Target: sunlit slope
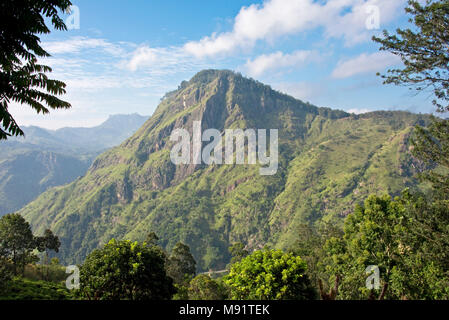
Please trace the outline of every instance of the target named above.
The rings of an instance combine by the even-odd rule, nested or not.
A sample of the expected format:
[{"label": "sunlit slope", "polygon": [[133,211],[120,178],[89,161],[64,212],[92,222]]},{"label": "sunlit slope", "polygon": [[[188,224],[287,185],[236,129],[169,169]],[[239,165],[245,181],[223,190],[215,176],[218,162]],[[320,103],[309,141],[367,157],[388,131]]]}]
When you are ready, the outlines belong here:
[{"label": "sunlit slope", "polygon": [[[231,242],[242,241],[254,249],[267,244],[285,246],[294,239],[296,224],[303,222],[317,223],[323,219],[333,219],[336,223],[370,192],[388,192],[395,194],[407,186],[416,186],[417,182],[412,178],[416,165],[409,153],[408,138],[413,126],[424,121],[421,116],[400,112],[380,112],[357,116],[324,108],[318,108],[272,90],[267,86],[229,71],[208,70],[199,73],[188,82],[183,82],[177,90],[167,94],[153,115],[136,134],[117,147],[99,156],[85,176],[67,186],[51,189],[21,211],[38,232],[50,227],[62,240],[61,253],[65,262],[81,262],[89,252],[113,237],[142,240],[148,232],[155,231],[161,239],[162,245],[169,249],[179,240],[190,245],[201,270],[221,268],[228,262],[227,248]],[[170,151],[173,143],[168,140],[174,128],[186,128],[191,134],[193,121],[202,121],[202,129],[215,128],[221,131],[227,128],[279,129],[279,168],[275,176],[260,176],[258,166],[238,165],[174,165],[170,160]]]}]

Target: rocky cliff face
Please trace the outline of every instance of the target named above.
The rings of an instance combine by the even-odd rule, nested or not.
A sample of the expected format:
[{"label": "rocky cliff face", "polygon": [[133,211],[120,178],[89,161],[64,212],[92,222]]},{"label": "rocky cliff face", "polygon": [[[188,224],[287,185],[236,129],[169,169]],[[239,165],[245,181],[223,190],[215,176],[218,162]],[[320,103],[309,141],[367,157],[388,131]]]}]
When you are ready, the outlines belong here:
[{"label": "rocky cliff face", "polygon": [[[163,245],[169,249],[179,240],[190,245],[201,270],[223,267],[228,261],[227,247],[231,242],[242,241],[254,249],[265,245],[286,246],[295,240],[296,226],[301,223],[318,223],[324,219],[338,222],[353,209],[354,204],[373,192],[397,193],[406,186],[416,187],[417,183],[413,178],[412,158],[407,150],[407,138],[415,124],[425,121],[422,117],[408,113],[392,112],[380,112],[357,116],[341,111],[315,107],[273,90],[268,86],[229,71],[206,70],[180,85],[178,89],[166,95],[154,114],[134,135],[119,146],[101,155],[96,159],[86,175],[69,185],[48,191],[20,212],[40,231],[50,227],[61,237],[63,260],[68,263],[79,262],[92,250],[108,241],[111,237],[143,240],[148,232],[154,231],[160,236]],[[193,121],[201,121],[202,131],[212,128],[222,131],[226,129],[279,129],[279,169],[274,176],[260,176],[259,165],[214,165],[196,164],[174,165],[170,159],[170,151],[175,142],[169,141],[173,129],[184,128],[192,135]]]}]

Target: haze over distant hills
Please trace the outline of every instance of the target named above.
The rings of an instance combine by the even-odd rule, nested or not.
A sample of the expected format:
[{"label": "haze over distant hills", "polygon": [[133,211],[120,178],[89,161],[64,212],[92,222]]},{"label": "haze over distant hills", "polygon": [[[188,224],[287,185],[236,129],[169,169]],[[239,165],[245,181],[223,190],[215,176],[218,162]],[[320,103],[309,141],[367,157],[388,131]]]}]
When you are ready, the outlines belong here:
[{"label": "haze over distant hills", "polygon": [[[38,233],[50,227],[62,240],[61,257],[65,263],[81,262],[87,254],[113,237],[142,241],[149,231],[156,231],[164,248],[171,249],[179,240],[189,245],[198,263],[198,270],[221,269],[229,262],[228,246],[240,240],[251,249],[270,245],[284,248],[295,241],[299,224],[329,221],[338,224],[361,201],[370,193],[384,193],[397,194],[406,187],[421,188],[414,176],[421,164],[413,158],[409,151],[409,138],[415,124],[426,124],[427,116],[403,112],[375,112],[359,115],[314,106],[273,90],[268,86],[229,71],[206,70],[183,82],[177,90],[167,94],[153,115],[135,134],[120,145],[105,152],[98,157],[84,176],[66,186],[53,188],[40,196],[20,211]],[[279,169],[273,177],[259,175],[259,165],[174,165],[170,159],[170,151],[173,144],[168,137],[175,128],[186,128],[191,134],[193,121],[202,121],[202,131],[212,127],[221,131],[230,128],[279,129]]]},{"label": "haze over distant hills", "polygon": [[64,128],[57,130],[49,130],[34,126],[23,128],[27,137],[19,137],[0,142],[0,215],[16,211],[40,194],[49,188],[71,182],[78,177],[84,174],[95,157],[100,153],[109,148],[119,144],[132,135],[145,121],[148,117],[135,114],[129,115],[112,115],[105,122],[98,126],[90,128]]},{"label": "haze over distant hills", "polygon": [[24,127],[25,137],[14,137],[1,144],[1,148],[11,151],[28,148],[35,150],[40,150],[44,149],[47,151],[62,152],[74,155],[96,153],[119,144],[132,135],[149,117],[136,114],[129,115],[112,115],[104,122],[98,126],[89,128],[81,127],[69,127],[56,130],[50,130],[34,126]]}]

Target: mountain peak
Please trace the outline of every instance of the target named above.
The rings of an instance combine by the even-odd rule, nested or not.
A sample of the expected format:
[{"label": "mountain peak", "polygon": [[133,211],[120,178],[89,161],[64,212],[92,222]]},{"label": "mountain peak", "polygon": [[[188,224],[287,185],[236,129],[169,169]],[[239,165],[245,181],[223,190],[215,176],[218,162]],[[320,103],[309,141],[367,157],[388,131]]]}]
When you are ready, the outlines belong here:
[{"label": "mountain peak", "polygon": [[196,74],[189,80],[185,80],[181,82],[177,89],[167,93],[162,100],[171,97],[176,96],[180,92],[189,87],[203,87],[213,83],[214,81],[221,80],[226,80],[241,83],[241,84],[246,82],[247,84],[251,83],[257,86],[266,90],[274,90],[268,85],[266,85],[254,79],[243,76],[240,72],[235,71],[226,69],[208,69],[200,71]]},{"label": "mountain peak", "polygon": [[216,69],[206,69],[208,70],[203,70],[199,72],[194,76],[192,78],[189,82],[192,83],[209,83],[218,78],[229,77],[229,76],[234,77],[239,77],[243,78],[243,76],[239,73],[235,72],[231,70],[224,69],[220,70]]}]

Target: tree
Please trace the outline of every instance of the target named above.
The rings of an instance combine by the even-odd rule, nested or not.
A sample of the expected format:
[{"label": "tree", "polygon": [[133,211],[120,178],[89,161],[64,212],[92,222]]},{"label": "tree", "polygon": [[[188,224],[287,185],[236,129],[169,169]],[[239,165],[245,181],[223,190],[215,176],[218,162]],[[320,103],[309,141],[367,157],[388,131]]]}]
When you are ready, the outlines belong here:
[{"label": "tree", "polygon": [[42,252],[46,251],[48,256],[48,251],[52,250],[56,252],[57,253],[61,244],[59,238],[53,234],[53,233],[50,229],[46,229],[43,236],[41,237],[36,237],[35,240],[39,251]]},{"label": "tree", "polygon": [[25,265],[32,259],[32,251],[37,247],[29,224],[20,214],[9,214],[0,218],[0,251],[5,259],[9,259],[12,261],[14,274],[18,276],[19,272],[23,273]]},{"label": "tree", "polygon": [[190,281],[188,292],[188,298],[191,300],[225,300],[227,297],[227,292],[224,284],[220,282],[210,278],[210,276],[204,274],[200,274]]},{"label": "tree", "polygon": [[[413,86],[420,92],[432,86],[434,98],[433,102],[439,112],[449,111],[449,69],[449,0],[427,0],[423,6],[419,1],[410,0],[406,12],[412,15],[409,21],[414,24],[415,30],[408,29],[404,30],[398,29],[396,35],[391,35],[385,30],[383,38],[372,37],[374,41],[382,45],[380,50],[385,50],[399,56],[405,65],[403,69],[389,70],[389,76],[383,76],[385,83]],[[414,155],[429,164],[436,166],[438,170],[423,174],[422,177],[433,184],[434,191],[444,198],[449,194],[449,143],[449,120],[443,120],[432,117],[432,122],[428,129],[417,126],[415,137],[412,142]]]},{"label": "tree", "polygon": [[405,219],[406,233],[401,234],[401,241],[404,245],[402,250],[401,263],[396,268],[392,276],[392,288],[399,295],[412,299],[449,299],[449,206],[447,201],[436,200],[421,194],[411,194],[408,190],[404,190],[399,201],[404,206],[407,219]]},{"label": "tree", "polygon": [[[41,237],[36,237],[35,239],[38,251],[40,252],[44,252],[45,250],[45,264],[48,265],[48,261],[49,253],[50,250],[57,252],[55,253],[59,252],[59,248],[61,244],[59,239],[58,237],[54,235],[52,231],[48,229],[46,229],[43,236]],[[48,266],[47,268],[47,280],[48,278]]]},{"label": "tree", "polygon": [[238,242],[229,247],[229,249],[228,250],[231,255],[231,262],[229,263],[233,264],[236,263],[240,261],[244,258],[249,255],[249,253],[245,248],[244,244],[239,242]]},{"label": "tree", "polygon": [[25,135],[8,110],[9,104],[13,102],[28,105],[38,113],[48,114],[50,109],[71,108],[70,104],[57,98],[56,95],[66,94],[65,85],[62,81],[49,79],[46,74],[53,70],[49,67],[38,63],[38,58],[51,56],[41,47],[38,35],[51,33],[44,19],[50,19],[52,26],[57,30],[67,30],[66,26],[59,15],[58,10],[67,12],[71,6],[71,2],[67,0],[14,0],[14,1],[0,1],[0,124],[0,140],[5,139],[9,136]]},{"label": "tree", "polygon": [[80,269],[80,289],[78,293],[80,297],[92,300],[161,300],[170,299],[175,292],[172,279],[167,276],[165,269],[165,255],[161,248],[154,246],[148,246],[126,240],[122,241],[117,241],[113,239],[101,249],[97,249],[88,255]]},{"label": "tree", "polygon": [[261,251],[256,251],[251,254],[232,266],[230,272],[224,279],[225,284],[229,286],[231,299],[252,300],[308,300],[316,298],[316,292],[305,274],[306,270],[306,264],[301,258],[290,253],[285,253],[280,250],[265,250]]},{"label": "tree", "polygon": [[[449,299],[449,206],[428,199],[423,195],[413,195],[407,188],[401,195],[393,199],[387,195],[380,197],[372,195],[366,199],[363,206],[357,206],[354,212],[346,218],[343,237],[331,237],[324,246],[325,255],[322,259],[330,282],[335,281],[335,285],[330,294],[325,293],[322,298],[337,299]],[[366,281],[369,275],[365,273],[368,266],[377,266],[379,270],[380,288],[371,290],[366,287]]]},{"label": "tree", "polygon": [[449,99],[449,44],[449,0],[427,0],[423,6],[416,0],[409,0],[408,5],[404,11],[412,16],[409,21],[414,24],[415,30],[407,29],[397,29],[397,35],[391,35],[385,30],[383,38],[373,37],[373,40],[381,44],[380,50],[388,51],[400,57],[404,65],[404,69],[394,69],[388,71],[389,75],[383,77],[386,84],[404,85],[413,87],[419,92],[431,88],[435,97],[433,103],[439,112],[449,111],[449,106],[447,103]]},{"label": "tree", "polygon": [[416,157],[435,169],[421,173],[422,179],[431,183],[434,192],[434,196],[440,199],[444,199],[449,200],[449,121],[447,120],[438,119],[434,117],[432,122],[428,128],[417,126],[413,140],[412,138],[413,153]]},{"label": "tree", "polygon": [[172,250],[169,258],[167,262],[167,272],[170,277],[174,280],[175,284],[180,285],[187,285],[191,279],[195,276],[196,272],[196,262],[194,258],[191,253],[190,248],[186,245],[180,242],[178,242]]},{"label": "tree", "polygon": [[158,244],[159,238],[156,234],[155,232],[150,232],[147,236],[145,240],[146,244],[152,246],[157,246]]},{"label": "tree", "polygon": [[0,294],[2,294],[5,289],[6,289],[8,285],[10,280],[12,279],[12,275],[9,266],[8,268],[8,263],[6,259],[4,258],[3,254],[0,253]]},{"label": "tree", "polygon": [[[401,237],[407,231],[405,209],[399,199],[392,200],[388,195],[380,197],[371,194],[365,201],[363,206],[357,205],[353,213],[345,219],[344,228],[344,234],[342,238],[333,237],[326,242],[325,249],[328,253],[327,264],[327,270],[333,279],[338,277],[340,281],[339,297],[345,299],[361,299],[374,298],[375,292],[380,300],[388,296],[398,298],[388,294],[388,290],[391,285],[391,276],[395,269],[401,262],[403,251],[406,246]],[[369,290],[366,286],[366,279],[368,275],[364,272],[368,266],[377,266],[380,271],[380,288],[376,290]]]},{"label": "tree", "polygon": [[[412,195],[407,189],[402,194],[401,203],[406,209],[407,232],[403,234],[402,242],[406,244],[401,265],[397,267],[391,278],[397,294],[401,293],[410,298],[448,299],[449,293],[449,269],[449,227],[449,120],[433,118],[428,128],[417,126],[412,142],[414,156],[426,163],[431,169],[420,174],[421,179],[431,183],[432,188],[427,195]],[[415,24],[415,31],[397,29],[398,36],[391,36],[385,31],[383,39],[373,38],[382,45],[381,50],[386,50],[400,56],[405,65],[404,70],[390,70],[390,76],[385,77],[385,83],[402,84],[414,86],[419,92],[433,87],[434,104],[439,112],[449,111],[449,80],[448,76],[449,58],[449,0],[432,1],[428,0],[422,5],[417,1],[410,1],[406,12],[414,17],[409,21]]]},{"label": "tree", "polygon": [[[343,234],[342,230],[334,223],[326,222],[322,222],[319,227],[314,227],[307,224],[302,224],[298,226],[297,231],[298,238],[295,244],[288,250],[295,255],[299,256],[306,262],[307,266],[306,273],[313,284],[319,288],[322,299],[330,299],[336,295],[338,288],[338,280],[333,284],[334,288],[332,289],[334,293],[329,294],[324,291],[325,284],[323,284],[323,280],[326,280],[325,265],[322,263],[326,253],[323,249],[327,240],[333,237],[341,238]],[[332,284],[325,283],[329,286]]]}]

